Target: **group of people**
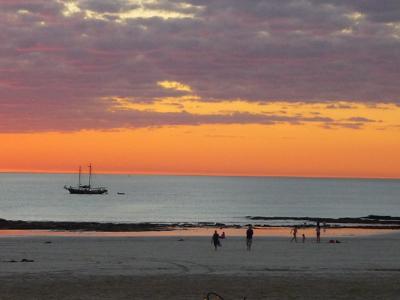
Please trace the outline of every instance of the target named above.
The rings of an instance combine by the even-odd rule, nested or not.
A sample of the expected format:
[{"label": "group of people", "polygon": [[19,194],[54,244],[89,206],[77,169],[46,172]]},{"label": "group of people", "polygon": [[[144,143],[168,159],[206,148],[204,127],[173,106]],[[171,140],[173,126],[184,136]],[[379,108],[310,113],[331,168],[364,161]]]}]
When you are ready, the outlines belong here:
[{"label": "group of people", "polygon": [[[222,246],[220,241],[221,239],[225,239],[225,232],[223,232],[220,236],[216,229],[212,237],[211,241],[214,246],[215,250]],[[246,231],[246,248],[249,252],[251,250],[252,242],[254,233],[252,225],[249,225]],[[321,238],[321,227],[319,222],[317,222],[316,229],[316,242],[320,244]],[[294,242],[293,241],[297,243],[298,239],[297,241],[298,226],[294,226],[291,230],[292,236],[291,242]],[[303,232],[302,237],[302,242],[305,243],[306,236]]]},{"label": "group of people", "polygon": [[[221,232],[223,233],[220,235],[218,233],[216,229],[212,237],[211,241],[213,244],[216,251],[221,245],[220,239],[224,239],[225,237],[225,232]],[[252,240],[254,232],[252,226],[253,225],[249,225],[247,230],[246,231],[246,248],[249,252],[251,250]]]},{"label": "group of people", "polygon": [[[318,221],[315,229],[316,231],[316,242],[319,243],[320,243],[321,239],[321,227],[319,222]],[[291,230],[292,236],[291,242],[293,242],[293,241],[297,243],[297,240],[298,226],[294,226]],[[302,235],[302,242],[305,243],[306,237],[304,233]]]}]

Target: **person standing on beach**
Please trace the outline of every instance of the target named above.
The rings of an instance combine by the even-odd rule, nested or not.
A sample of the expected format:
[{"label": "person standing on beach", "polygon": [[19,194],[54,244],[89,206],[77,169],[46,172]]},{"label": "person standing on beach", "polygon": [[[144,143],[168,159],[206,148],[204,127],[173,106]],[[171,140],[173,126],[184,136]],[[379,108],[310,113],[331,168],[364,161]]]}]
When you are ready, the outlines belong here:
[{"label": "person standing on beach", "polygon": [[219,234],[218,233],[216,229],[212,237],[212,241],[210,241],[214,244],[215,250],[216,251],[219,245],[220,246],[221,246],[219,238]]},{"label": "person standing on beach", "polygon": [[317,222],[316,231],[317,243],[320,243],[320,233],[321,229],[320,224],[321,223]]},{"label": "person standing on beach", "polygon": [[293,235],[293,236],[290,242],[291,242],[295,241],[297,244],[297,230],[298,232],[297,226],[294,226],[291,231],[291,232]]},{"label": "person standing on beach", "polygon": [[250,224],[246,232],[246,242],[247,250],[250,251],[251,249],[252,244],[252,240],[254,232],[251,225]]}]

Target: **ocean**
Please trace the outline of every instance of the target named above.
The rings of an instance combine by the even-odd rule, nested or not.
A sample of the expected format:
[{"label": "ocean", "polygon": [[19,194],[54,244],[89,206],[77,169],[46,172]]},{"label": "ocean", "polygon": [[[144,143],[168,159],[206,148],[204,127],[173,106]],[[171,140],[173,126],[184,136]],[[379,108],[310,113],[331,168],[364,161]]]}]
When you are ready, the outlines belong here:
[{"label": "ocean", "polygon": [[[400,180],[378,179],[338,179],[251,177],[176,176],[134,175],[97,175],[93,177],[94,185],[106,186],[109,190],[108,195],[70,195],[67,190],[63,189],[63,185],[75,185],[77,181],[77,174],[31,174],[1,173],[0,178],[0,218],[11,220],[120,222],[133,223],[145,222],[166,223],[183,223],[216,222],[228,224],[249,224],[248,216],[279,217],[361,217],[373,214],[380,215],[400,216]],[[116,193],[126,193],[121,196]]]}]

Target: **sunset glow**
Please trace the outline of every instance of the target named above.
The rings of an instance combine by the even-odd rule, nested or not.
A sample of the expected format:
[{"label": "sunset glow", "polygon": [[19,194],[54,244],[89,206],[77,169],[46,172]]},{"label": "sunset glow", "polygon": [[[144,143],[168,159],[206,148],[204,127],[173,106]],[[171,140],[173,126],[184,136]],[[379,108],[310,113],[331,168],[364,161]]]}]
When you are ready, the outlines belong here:
[{"label": "sunset glow", "polygon": [[0,172],[75,172],[78,166],[91,162],[98,173],[187,174],[214,175],[400,178],[400,90],[399,80],[400,20],[390,7],[382,11],[373,7],[337,1],[285,1],[276,8],[273,1],[257,1],[247,6],[234,1],[170,1],[64,1],[60,0],[0,1],[0,139]]}]

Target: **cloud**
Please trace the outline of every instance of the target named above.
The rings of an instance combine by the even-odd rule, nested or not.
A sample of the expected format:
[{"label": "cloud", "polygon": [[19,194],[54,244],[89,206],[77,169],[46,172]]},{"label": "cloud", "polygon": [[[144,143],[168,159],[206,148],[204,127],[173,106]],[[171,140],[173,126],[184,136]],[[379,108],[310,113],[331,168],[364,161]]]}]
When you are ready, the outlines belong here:
[{"label": "cloud", "polygon": [[326,109],[355,109],[357,108],[353,105],[345,103],[340,103],[340,102],[338,103],[331,103],[325,106]]},{"label": "cloud", "polygon": [[[400,17],[398,1],[292,0],[249,1],[237,0],[138,1],[128,0],[79,0],[73,1],[51,0],[0,0],[0,109],[21,118],[18,123],[41,122],[48,123],[61,121],[72,123],[83,114],[92,120],[102,110],[102,120],[115,118],[101,102],[104,98],[116,95],[151,103],[160,98],[173,96],[194,90],[201,101],[214,102],[239,99],[250,102],[286,101],[291,102],[341,102],[400,103],[400,67]],[[175,83],[174,89],[156,84],[167,80]],[[42,111],[43,106],[51,109]]]},{"label": "cloud", "polygon": [[[271,112],[255,113],[243,111],[224,111],[208,113],[197,113],[185,111],[185,107],[177,103],[171,103],[167,105],[176,106],[177,110],[169,111],[159,111],[148,109],[138,109],[134,106],[130,107],[126,105],[127,100],[116,98],[112,99],[104,99],[99,103],[94,103],[90,115],[86,110],[82,110],[79,103],[72,105],[61,113],[57,111],[57,105],[49,105],[44,109],[33,99],[25,101],[25,105],[30,105],[34,109],[30,111],[25,110],[17,111],[17,105],[2,106],[0,110],[0,132],[14,133],[19,132],[56,132],[86,130],[109,130],[125,128],[136,128],[170,126],[189,126],[210,125],[255,124],[271,126],[281,124],[297,125],[312,124],[330,129],[339,128],[361,129],[368,124],[380,122],[369,118],[357,116],[343,119],[324,116],[320,114],[316,115],[311,113],[310,115],[299,113],[289,115],[285,112]],[[71,115],[75,117],[71,121]]]},{"label": "cloud", "polygon": [[[333,119],[326,117],[307,117],[299,115],[295,116],[286,116],[270,114],[256,114],[244,112],[233,112],[229,114],[196,114],[185,112],[167,112],[145,111],[129,109],[115,110],[111,113],[99,109],[94,113],[88,116],[83,112],[78,110],[74,112],[74,116],[80,117],[71,123],[68,110],[62,115],[48,115],[45,122],[38,114],[35,118],[30,117],[30,113],[22,112],[16,116],[5,113],[0,115],[3,121],[0,124],[0,132],[30,132],[53,131],[99,130],[111,130],[117,128],[134,128],[187,125],[194,126],[210,124],[230,125],[231,124],[257,124],[270,125],[286,123],[287,124],[297,125],[307,123],[323,124],[328,123],[335,124]],[[29,119],[28,123],[21,123],[17,122],[19,118],[24,118]],[[37,111],[43,111],[40,107]]]},{"label": "cloud", "polygon": [[352,118],[348,118],[347,121],[353,122],[364,123],[373,123],[378,121],[370,119],[369,118],[361,117],[350,117]]},{"label": "cloud", "polygon": [[373,21],[378,22],[396,22],[400,21],[400,5],[399,1],[395,0],[368,0],[358,1],[336,0],[312,0],[313,3],[325,4],[329,4],[335,6],[341,6],[348,9],[360,12],[364,14]]},{"label": "cloud", "polygon": [[119,13],[136,9],[140,7],[140,5],[129,1],[123,0],[85,0],[78,2],[80,7],[83,9],[93,11],[99,13]]},{"label": "cloud", "polygon": [[166,89],[170,89],[178,91],[188,92],[192,92],[191,87],[182,83],[175,81],[170,81],[164,80],[166,81],[158,81],[157,84],[158,85]]}]

